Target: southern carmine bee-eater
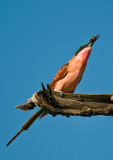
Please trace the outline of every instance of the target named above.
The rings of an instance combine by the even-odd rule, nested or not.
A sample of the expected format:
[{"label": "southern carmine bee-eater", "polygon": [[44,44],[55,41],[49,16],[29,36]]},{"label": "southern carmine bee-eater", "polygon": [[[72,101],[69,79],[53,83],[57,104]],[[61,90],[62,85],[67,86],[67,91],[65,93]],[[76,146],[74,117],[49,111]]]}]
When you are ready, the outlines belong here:
[{"label": "southern carmine bee-eater", "polygon": [[[94,43],[99,37],[99,35],[98,35],[94,37],[91,37],[89,43],[85,44],[78,48],[78,49],[75,53],[71,60],[63,66],[62,66],[55,76],[51,84],[50,83],[51,90],[64,92],[67,93],[72,93],[76,90],[75,89],[80,82],[81,80],[86,67],[88,59],[90,55],[92,48],[92,47]],[[40,119],[47,115],[48,113],[41,108],[39,108],[39,110],[31,117],[30,118],[22,127],[20,131],[8,142],[7,147],[23,130],[27,130],[34,121],[39,117],[41,117],[38,119]]]}]

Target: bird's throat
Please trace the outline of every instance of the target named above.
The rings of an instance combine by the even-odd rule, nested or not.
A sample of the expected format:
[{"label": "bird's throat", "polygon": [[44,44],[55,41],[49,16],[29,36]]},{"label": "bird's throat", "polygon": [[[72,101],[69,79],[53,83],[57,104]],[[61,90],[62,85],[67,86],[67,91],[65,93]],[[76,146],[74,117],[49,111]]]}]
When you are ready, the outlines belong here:
[{"label": "bird's throat", "polygon": [[76,59],[79,59],[85,62],[87,61],[90,55],[92,48],[93,47],[87,47],[85,48],[80,52],[79,53],[76,57]]}]

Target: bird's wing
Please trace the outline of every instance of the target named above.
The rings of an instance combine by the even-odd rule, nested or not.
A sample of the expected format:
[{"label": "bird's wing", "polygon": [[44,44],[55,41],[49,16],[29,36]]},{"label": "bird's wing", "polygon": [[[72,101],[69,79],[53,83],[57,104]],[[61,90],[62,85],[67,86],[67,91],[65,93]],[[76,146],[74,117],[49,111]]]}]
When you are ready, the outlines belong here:
[{"label": "bird's wing", "polygon": [[51,86],[51,90],[54,90],[55,86],[58,81],[62,79],[67,75],[68,71],[68,67],[69,63],[67,63],[63,66],[62,66],[55,76],[50,85]]}]

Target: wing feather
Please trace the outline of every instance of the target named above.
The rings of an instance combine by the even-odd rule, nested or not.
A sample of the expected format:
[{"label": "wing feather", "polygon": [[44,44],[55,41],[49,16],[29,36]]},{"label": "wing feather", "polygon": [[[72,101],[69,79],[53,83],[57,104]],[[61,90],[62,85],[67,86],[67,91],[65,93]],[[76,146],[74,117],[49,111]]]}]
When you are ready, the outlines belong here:
[{"label": "wing feather", "polygon": [[68,67],[69,63],[67,63],[63,66],[62,66],[55,76],[50,85],[52,90],[54,90],[55,86],[58,81],[62,79],[67,75],[68,71]]}]

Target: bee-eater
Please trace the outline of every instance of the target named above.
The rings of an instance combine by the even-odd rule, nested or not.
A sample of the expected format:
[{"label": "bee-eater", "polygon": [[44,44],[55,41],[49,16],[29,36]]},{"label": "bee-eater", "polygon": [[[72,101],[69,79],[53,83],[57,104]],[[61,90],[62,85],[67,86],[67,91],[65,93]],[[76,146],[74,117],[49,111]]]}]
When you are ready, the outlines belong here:
[{"label": "bee-eater", "polygon": [[[88,59],[90,55],[92,48],[92,47],[94,43],[99,37],[99,35],[98,35],[94,37],[91,37],[89,43],[85,44],[78,48],[78,49],[75,53],[71,60],[63,66],[62,66],[55,76],[51,84],[50,83],[51,90],[60,91],[67,93],[72,93],[76,90],[75,89],[81,80],[87,64]],[[34,121],[39,117],[40,117],[39,119],[43,118],[44,116],[48,114],[48,113],[41,108],[39,108],[39,110],[25,123],[20,131],[11,139],[7,145],[8,146],[23,130],[27,130]],[[26,126],[27,123],[27,128]]]},{"label": "bee-eater", "polygon": [[[94,43],[99,37],[99,35],[90,38],[90,42],[78,48],[78,49],[75,53],[71,60],[63,66],[60,69],[55,76],[51,84],[50,83],[51,90],[60,91],[67,93],[72,93],[76,90],[75,89],[80,82],[81,80],[86,67],[88,59],[90,55],[92,48],[92,47]],[[45,112],[41,113],[40,119],[47,115],[47,112],[43,111]]]}]

